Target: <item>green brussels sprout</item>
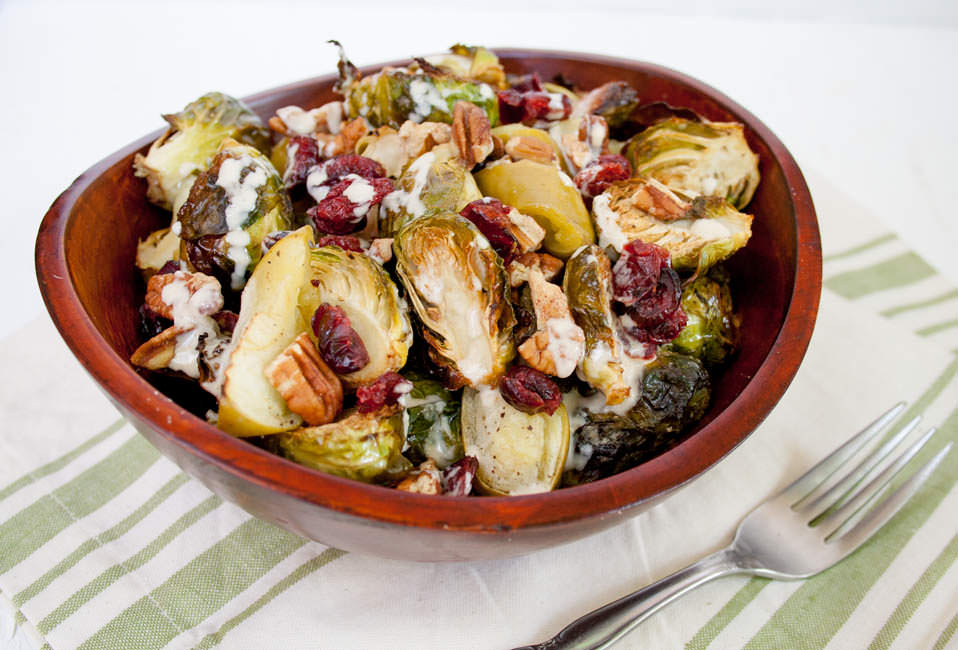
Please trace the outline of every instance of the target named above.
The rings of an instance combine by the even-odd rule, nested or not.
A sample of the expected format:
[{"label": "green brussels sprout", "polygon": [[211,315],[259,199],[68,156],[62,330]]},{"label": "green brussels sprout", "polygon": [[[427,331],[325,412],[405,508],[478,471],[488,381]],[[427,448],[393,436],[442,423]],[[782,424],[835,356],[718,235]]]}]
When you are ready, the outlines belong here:
[{"label": "green brussels sprout", "polygon": [[737,342],[740,319],[734,311],[729,284],[728,275],[717,268],[713,268],[708,275],[696,278],[682,290],[681,305],[688,318],[686,326],[667,348],[699,359],[708,366],[721,365],[734,352]]},{"label": "green brussels sprout", "polygon": [[398,403],[406,409],[404,415],[407,446],[406,455],[413,463],[418,464],[427,459],[432,459],[441,470],[464,457],[460,432],[460,395],[447,389],[438,381],[407,374],[406,378],[414,384],[412,390],[401,397]]},{"label": "green brussels sprout", "polygon": [[708,408],[711,392],[709,376],[703,365],[698,359],[672,351],[660,350],[656,359],[646,367],[642,383],[642,391],[638,401],[627,416],[640,430],[657,434],[678,435],[700,419]]},{"label": "green brussels sprout", "polygon": [[[197,177],[177,214],[179,235],[184,242],[181,258],[187,258],[199,270],[207,272],[207,266],[211,265],[229,274],[230,286],[235,290],[241,289],[262,255],[261,241],[271,232],[291,229],[293,214],[291,204],[280,177],[267,157],[254,148],[227,137],[222,143],[209,168]],[[206,243],[211,235],[215,243]]]},{"label": "green brussels sprout", "polygon": [[399,479],[411,469],[412,465],[401,453],[403,445],[402,416],[397,409],[386,410],[367,414],[348,412],[336,422],[320,426],[300,428],[290,432],[277,434],[277,445],[281,454],[297,463],[331,474],[365,482],[390,483]]},{"label": "green brussels sprout", "polygon": [[506,296],[507,281],[501,260],[487,240],[472,223],[456,214],[415,218],[395,235],[393,246],[396,259],[396,269],[423,327],[423,337],[430,346],[433,359],[462,378],[456,383],[474,386],[495,384],[516,353],[512,333],[514,321],[512,308]]},{"label": "green brussels sprout", "polygon": [[613,81],[602,85],[585,94],[575,105],[573,112],[574,117],[591,114],[603,117],[610,128],[618,128],[624,124],[638,105],[639,100],[637,91],[625,81]]},{"label": "green brussels sprout", "polygon": [[380,207],[379,220],[380,235],[393,238],[405,224],[416,218],[446,213],[457,213],[469,203],[482,197],[471,173],[448,148],[439,148],[423,154],[411,163],[396,183],[397,191],[386,196]]},{"label": "green brussels sprout", "polygon": [[611,264],[603,250],[592,244],[580,248],[566,263],[563,285],[563,290],[568,300],[570,310],[575,321],[585,334],[585,354],[578,365],[579,375],[593,387],[603,392],[609,405],[619,404],[630,395],[630,388],[623,379],[623,367],[618,358],[620,345],[616,334],[617,320],[611,306],[612,296]]},{"label": "green brussels sprout", "polygon": [[496,92],[489,84],[465,80],[422,61],[416,70],[404,68],[385,68],[367,77],[357,77],[354,66],[347,62],[344,66],[341,52],[341,76],[339,88],[344,95],[348,114],[353,117],[362,116],[375,128],[386,125],[397,128],[407,120],[452,123],[454,104],[459,101],[468,101],[485,111],[491,125],[498,123],[498,102]]},{"label": "green brussels sprout", "polygon": [[701,122],[676,117],[672,117],[651,126],[633,137],[625,147],[624,154],[631,164],[636,175],[654,178],[673,189],[691,196],[716,196],[727,200],[738,209],[748,204],[759,182],[758,157],[749,147],[744,136],[744,126],[738,123]]},{"label": "green brussels sprout", "polygon": [[152,144],[146,156],[137,153],[134,159],[134,174],[148,181],[147,199],[166,209],[173,209],[185,194],[196,176],[209,167],[223,140],[228,137],[263,151],[268,151],[270,137],[269,132],[259,117],[241,101],[222,93],[215,92],[207,94],[192,102],[178,113],[163,116],[171,128]]},{"label": "green brussels sprout", "polygon": [[601,247],[611,246],[620,253],[625,244],[636,239],[659,245],[669,251],[674,269],[681,271],[695,271],[700,274],[718,262],[727,258],[746,244],[751,235],[752,216],[739,212],[724,200],[716,197],[698,197],[690,201],[684,196],[653,179],[633,178],[614,183],[602,194],[594,199],[592,208]]},{"label": "green brussels sprout", "polygon": [[319,304],[327,303],[340,307],[346,312],[352,327],[362,340],[369,356],[369,364],[357,371],[341,377],[348,385],[353,386],[370,382],[386,372],[397,371],[405,365],[413,334],[404,303],[400,299],[396,285],[382,266],[365,254],[345,250],[337,246],[326,246],[311,251],[307,276],[299,295],[299,309],[303,320],[309,324]]}]

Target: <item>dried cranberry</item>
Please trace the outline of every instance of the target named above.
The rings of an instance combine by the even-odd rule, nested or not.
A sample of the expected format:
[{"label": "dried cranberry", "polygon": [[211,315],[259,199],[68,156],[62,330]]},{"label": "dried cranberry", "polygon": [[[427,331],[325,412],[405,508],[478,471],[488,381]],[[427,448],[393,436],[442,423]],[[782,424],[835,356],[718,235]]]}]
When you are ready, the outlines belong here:
[{"label": "dried cranberry", "polygon": [[657,322],[649,322],[644,326],[627,327],[628,334],[641,342],[649,344],[664,344],[673,341],[687,324],[687,316],[681,308],[669,313],[664,313]]},{"label": "dried cranberry", "polygon": [[530,74],[523,75],[515,79],[511,86],[512,89],[521,93],[532,91],[542,91],[543,89],[539,76],[537,72],[533,72]]},{"label": "dried cranberry", "polygon": [[177,271],[181,270],[180,262],[172,260],[165,263],[156,273],[156,275],[162,275],[175,273]]},{"label": "dried cranberry", "polygon": [[[359,230],[363,227],[368,211],[394,189],[392,181],[386,178],[365,179],[357,175],[348,175],[335,183],[322,197],[318,204],[307,211],[307,215],[312,219],[318,231],[338,235],[345,235]],[[356,183],[362,183],[372,188],[371,194],[354,190],[348,194],[346,193]],[[369,199],[355,201],[352,199]]]},{"label": "dried cranberry", "polygon": [[626,312],[632,322],[627,332],[641,342],[662,344],[673,340],[687,323],[687,316],[681,308],[681,285],[679,277],[671,267],[669,253],[663,248],[637,240],[627,243],[613,269],[613,298],[626,306]]},{"label": "dried cranberry", "polygon": [[663,314],[670,314],[680,307],[681,289],[681,282],[676,272],[670,266],[662,267],[656,286],[630,307],[627,312],[636,324],[641,327],[645,327],[653,325],[661,320]]},{"label": "dried cranberry", "polygon": [[478,467],[478,461],[476,457],[472,456],[467,456],[449,466],[444,470],[441,478],[442,490],[442,494],[446,496],[468,496],[472,490],[473,481]]},{"label": "dried cranberry", "polygon": [[315,311],[312,320],[312,329],[318,340],[318,350],[322,359],[337,374],[348,374],[360,370],[369,363],[369,355],[362,340],[352,327],[348,317],[342,308],[323,302]]},{"label": "dried cranberry", "polygon": [[527,413],[545,412],[551,416],[561,403],[562,394],[557,384],[549,377],[543,373],[533,368],[525,366],[514,366],[500,379],[499,386],[500,392],[505,401],[517,409]]},{"label": "dried cranberry", "polygon": [[382,178],[386,175],[383,166],[378,162],[370,158],[355,154],[344,154],[328,160],[322,163],[317,167],[310,171],[313,176],[312,183],[329,185],[346,176],[352,174],[368,179]]},{"label": "dried cranberry", "polygon": [[594,161],[579,171],[574,178],[575,183],[585,198],[593,198],[606,190],[612,182],[628,179],[632,174],[631,166],[625,157],[615,154],[602,154]]},{"label": "dried cranberry", "polygon": [[369,413],[377,411],[387,405],[396,404],[401,396],[409,391],[412,387],[412,383],[405,379],[400,375],[394,372],[387,372],[380,376],[374,382],[359,387],[356,392],[357,400],[357,408],[360,413]]},{"label": "dried cranberry", "polygon": [[360,240],[356,237],[347,235],[322,235],[315,244],[319,247],[330,246],[337,246],[347,251],[352,251],[362,253],[363,251]]},{"label": "dried cranberry", "polygon": [[293,231],[288,230],[283,230],[279,231],[275,231],[266,235],[260,244],[264,255],[277,243],[283,238]]},{"label": "dried cranberry", "polygon": [[232,311],[226,310],[222,310],[211,316],[217,323],[221,331],[225,333],[232,333],[235,329],[236,324],[238,320],[238,314]]},{"label": "dried cranberry", "polygon": [[486,198],[474,201],[466,205],[460,213],[464,217],[473,223],[488,240],[495,251],[508,263],[516,253],[517,241],[509,229],[511,222],[509,218],[510,208],[496,199]]},{"label": "dried cranberry", "polygon": [[571,112],[571,102],[565,94],[536,91],[519,92],[515,88],[498,92],[499,115],[500,123],[505,124],[519,122],[530,126],[541,120],[555,121],[567,118]]},{"label": "dried cranberry", "polygon": [[613,298],[625,306],[630,306],[654,289],[657,285],[662,267],[668,265],[669,257],[668,251],[654,244],[648,244],[639,240],[635,240],[626,244],[621,255],[614,266],[612,272]]},{"label": "dried cranberry", "polygon": [[226,256],[226,248],[223,235],[206,235],[194,240],[184,240],[187,257],[194,268],[200,272],[217,278],[223,287],[231,287],[231,276],[236,264]]},{"label": "dried cranberry", "polygon": [[288,190],[305,183],[311,168],[320,163],[321,157],[318,141],[310,136],[295,135],[290,137],[287,146],[287,163],[283,178],[285,186]]},{"label": "dried cranberry", "polygon": [[163,317],[159,314],[143,304],[138,308],[138,326],[139,332],[143,340],[147,340],[156,336],[165,330],[173,324],[170,320]]}]

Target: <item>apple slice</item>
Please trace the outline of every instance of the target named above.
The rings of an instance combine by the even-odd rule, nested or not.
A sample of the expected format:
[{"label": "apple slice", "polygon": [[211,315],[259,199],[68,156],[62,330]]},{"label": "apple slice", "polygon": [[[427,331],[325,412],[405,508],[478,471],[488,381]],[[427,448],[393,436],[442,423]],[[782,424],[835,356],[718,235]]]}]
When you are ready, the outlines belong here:
[{"label": "apple slice", "polygon": [[231,344],[232,352],[225,370],[218,414],[218,427],[235,436],[242,437],[277,433],[294,429],[302,424],[301,418],[289,410],[284,400],[264,375],[264,368],[307,328],[297,308],[299,292],[306,279],[312,231],[308,225],[288,235],[275,244],[257,265],[243,292],[240,313]]}]

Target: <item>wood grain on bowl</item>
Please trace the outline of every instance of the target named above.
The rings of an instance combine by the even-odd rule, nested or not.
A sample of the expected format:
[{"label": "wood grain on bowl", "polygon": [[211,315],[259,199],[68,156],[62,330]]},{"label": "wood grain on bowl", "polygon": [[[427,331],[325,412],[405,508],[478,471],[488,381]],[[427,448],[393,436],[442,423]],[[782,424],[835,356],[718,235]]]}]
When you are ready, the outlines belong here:
[{"label": "wood grain on bowl", "polygon": [[[218,430],[193,413],[203,413],[209,400],[196,388],[175,380],[152,384],[131,367],[128,358],[139,343],[136,314],[144,289],[133,264],[137,240],[168,224],[169,215],[146,202],[144,181],[132,175],[133,154],[145,151],[160,132],[149,135],[93,166],[56,200],[43,220],[36,244],[37,275],[48,310],[69,347],[118,408],[156,447],[217,494],[262,518],[301,535],[347,550],[395,558],[429,561],[502,558],[568,542],[609,527],[645,509],[712,466],[751,433],[778,402],[800,365],[813,329],[821,289],[821,256],[818,228],[812,202],[800,170],[781,142],[753,115],[707,85],[671,70],[644,63],[581,54],[503,49],[498,54],[509,72],[538,72],[546,80],[560,73],[583,89],[621,78],[636,87],[644,104],[659,101],[692,110],[711,120],[732,120],[745,123],[747,141],[760,158],[761,183],[747,211],[755,215],[751,242],[729,262],[746,337],[739,352],[717,379],[711,408],[692,434],[669,451],[629,471],[589,484],[539,495],[495,498],[436,497],[402,492],[327,475],[293,463]],[[284,105],[314,106],[333,99],[334,75],[329,75],[254,95],[246,100],[264,119]]]}]

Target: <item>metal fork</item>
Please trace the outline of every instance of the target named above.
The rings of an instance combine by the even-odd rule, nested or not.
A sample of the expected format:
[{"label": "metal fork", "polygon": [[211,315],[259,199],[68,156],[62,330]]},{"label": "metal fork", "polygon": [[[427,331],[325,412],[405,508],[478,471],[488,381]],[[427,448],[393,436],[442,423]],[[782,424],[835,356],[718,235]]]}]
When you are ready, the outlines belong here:
[{"label": "metal fork", "polygon": [[931,428],[873,477],[868,478],[918,424],[920,416],[916,417],[837,481],[829,481],[864,445],[884,431],[906,406],[899,403],[829,455],[781,492],[762,503],[743,519],[730,546],[635,592],[591,612],[568,625],[551,640],[514,650],[599,650],[607,648],[659,609],[685,593],[715,578],[736,574],[748,574],[777,579],[800,579],[814,575],[832,566],[856,550],[902,508],[933,472],[953,446],[950,442],[892,493],[879,501],[888,485],[929,440],[936,430]]}]

